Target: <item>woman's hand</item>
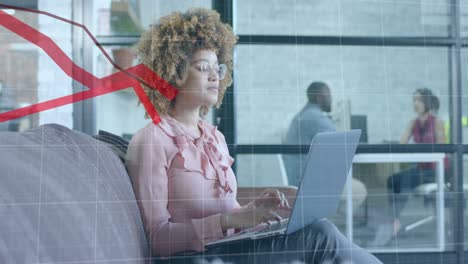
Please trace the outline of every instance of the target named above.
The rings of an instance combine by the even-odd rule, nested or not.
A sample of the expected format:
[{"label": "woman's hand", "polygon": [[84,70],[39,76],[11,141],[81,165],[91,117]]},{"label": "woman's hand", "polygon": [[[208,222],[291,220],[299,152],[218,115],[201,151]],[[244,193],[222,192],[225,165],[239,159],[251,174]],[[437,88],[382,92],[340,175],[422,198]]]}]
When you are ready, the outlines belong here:
[{"label": "woman's hand", "polygon": [[414,120],[411,120],[405,129],[403,134],[400,139],[400,144],[408,144],[409,141],[411,137],[413,128],[416,121],[416,119],[412,119]]},{"label": "woman's hand", "polygon": [[227,213],[221,215],[221,226],[223,230],[231,229],[232,228],[241,229],[253,227],[258,225],[262,223],[267,223],[270,221],[281,221],[282,218],[276,211],[269,208],[258,207],[256,208],[245,208],[240,210]]},{"label": "woman's hand", "polygon": [[259,207],[273,209],[291,210],[291,208],[285,195],[277,189],[265,189],[254,201],[253,205],[257,208]]},{"label": "woman's hand", "polygon": [[244,208],[240,210],[224,214],[221,217],[221,225],[223,230],[234,228],[238,228],[242,229],[256,226],[262,223],[269,223],[269,221],[281,221],[282,219],[290,214],[291,208],[284,194],[276,189],[265,189],[254,201],[252,207]]}]

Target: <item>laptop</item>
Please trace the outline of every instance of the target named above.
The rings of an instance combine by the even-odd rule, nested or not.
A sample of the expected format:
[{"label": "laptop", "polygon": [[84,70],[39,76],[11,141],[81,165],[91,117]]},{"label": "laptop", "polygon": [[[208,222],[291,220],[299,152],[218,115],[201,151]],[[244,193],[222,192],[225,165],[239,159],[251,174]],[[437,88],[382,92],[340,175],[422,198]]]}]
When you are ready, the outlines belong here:
[{"label": "laptop", "polygon": [[236,234],[223,239],[212,242],[206,244],[206,246],[216,245],[222,243],[244,239],[256,239],[280,235],[289,235],[318,220],[332,215],[336,213],[343,190],[361,134],[361,130],[350,130],[352,131],[318,133],[312,140],[309,150],[301,181],[289,219],[285,219],[260,230],[256,230],[257,227],[246,229]]}]

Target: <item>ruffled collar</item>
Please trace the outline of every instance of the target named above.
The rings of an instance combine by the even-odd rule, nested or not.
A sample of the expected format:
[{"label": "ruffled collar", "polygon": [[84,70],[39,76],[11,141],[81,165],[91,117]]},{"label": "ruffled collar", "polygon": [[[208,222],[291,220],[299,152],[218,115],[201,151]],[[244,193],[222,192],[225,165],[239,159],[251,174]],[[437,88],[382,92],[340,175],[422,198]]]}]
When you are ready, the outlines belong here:
[{"label": "ruffled collar", "polygon": [[[197,137],[185,128],[185,126],[175,119],[167,115],[164,115],[158,125],[167,135],[173,138],[184,161],[184,167],[188,170],[200,172],[206,179],[213,180],[217,180],[224,193],[233,192],[231,187],[227,178],[227,171],[231,166],[234,160],[228,153],[221,148],[220,142],[216,135],[217,128],[200,119],[198,122],[198,126],[201,131],[201,136]],[[214,173],[209,166],[210,163],[215,170]],[[214,179],[211,175],[215,175]],[[202,148],[204,152],[200,151]],[[193,144],[188,143],[193,142]]]}]

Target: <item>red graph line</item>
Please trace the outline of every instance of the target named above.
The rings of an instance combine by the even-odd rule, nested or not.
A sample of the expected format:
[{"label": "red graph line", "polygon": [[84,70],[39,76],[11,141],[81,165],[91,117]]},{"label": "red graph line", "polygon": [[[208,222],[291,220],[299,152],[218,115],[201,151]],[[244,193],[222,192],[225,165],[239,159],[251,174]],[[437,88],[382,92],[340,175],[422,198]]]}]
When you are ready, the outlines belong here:
[{"label": "red graph line", "polygon": [[98,78],[77,65],[47,36],[12,16],[0,10],[0,25],[15,33],[21,37],[42,49],[68,76],[80,83],[89,88],[89,90],[84,91],[39,103],[2,113],[0,113],[0,122],[2,122],[32,114],[95,97],[101,95],[132,87],[155,124],[159,122],[160,118],[152,103],[147,96],[140,83],[141,82],[151,88],[156,89],[164,96],[170,100],[173,100],[177,94],[177,90],[163,79],[143,64],[140,64],[125,70],[115,64],[110,57],[85,26],[43,11],[17,7],[9,5],[0,4],[0,7],[14,9],[46,15],[82,28],[99,48],[113,66],[121,71],[102,78]]}]

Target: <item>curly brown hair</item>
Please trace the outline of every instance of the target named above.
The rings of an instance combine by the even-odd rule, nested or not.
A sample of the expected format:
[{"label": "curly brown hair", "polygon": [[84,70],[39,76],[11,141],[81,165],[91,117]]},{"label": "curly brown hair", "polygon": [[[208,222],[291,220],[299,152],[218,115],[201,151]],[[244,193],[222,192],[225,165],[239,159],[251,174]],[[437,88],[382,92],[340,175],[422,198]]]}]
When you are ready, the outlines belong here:
[{"label": "curly brown hair", "polygon": [[[199,50],[211,50],[215,52],[218,58],[219,63],[226,64],[228,69],[225,78],[220,81],[219,87],[218,100],[214,107],[219,108],[227,88],[232,83],[233,51],[234,46],[238,38],[234,33],[230,25],[221,22],[219,13],[213,10],[198,8],[188,9],[185,13],[175,12],[160,19],[158,24],[151,25],[149,30],[142,35],[137,47],[137,55],[140,61],[177,89],[176,78],[183,79],[187,72],[190,58],[193,54]],[[167,114],[170,106],[175,100],[171,101],[165,97],[156,90],[142,84],[147,95],[159,114]],[[207,106],[202,106],[200,110],[200,116],[203,117],[209,110]],[[147,112],[144,117],[149,118]]]}]

